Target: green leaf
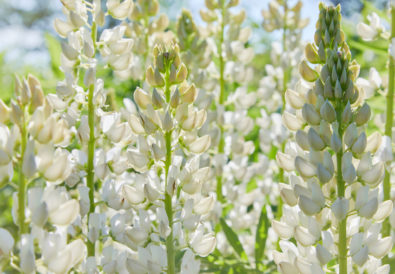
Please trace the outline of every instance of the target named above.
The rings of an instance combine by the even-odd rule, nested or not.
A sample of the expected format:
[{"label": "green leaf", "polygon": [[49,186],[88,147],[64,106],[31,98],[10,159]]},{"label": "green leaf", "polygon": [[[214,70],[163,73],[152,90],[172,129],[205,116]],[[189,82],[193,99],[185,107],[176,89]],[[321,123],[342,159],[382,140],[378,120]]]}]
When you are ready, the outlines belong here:
[{"label": "green leaf", "polygon": [[60,69],[59,69],[61,64],[60,60],[61,52],[61,48],[60,43],[55,37],[48,33],[45,33],[45,37],[46,45],[48,49],[51,61],[51,68],[53,72],[56,76],[62,76],[62,73]]},{"label": "green leaf", "polygon": [[248,262],[248,258],[246,253],[237,235],[232,229],[232,228],[228,226],[224,218],[221,218],[220,221],[221,226],[223,230],[228,241],[235,251],[238,254],[242,261]]},{"label": "green leaf", "polygon": [[255,261],[257,266],[262,263],[261,262],[263,258],[265,249],[268,232],[269,226],[270,226],[266,210],[266,205],[263,205],[260,216],[259,221],[257,228],[256,234],[255,251]]},{"label": "green leaf", "polygon": [[369,43],[364,41],[351,40],[351,38],[348,42],[349,45],[352,50],[354,48],[363,51],[370,50],[376,53],[377,54],[387,56],[388,54],[388,47],[380,47],[373,43]]}]

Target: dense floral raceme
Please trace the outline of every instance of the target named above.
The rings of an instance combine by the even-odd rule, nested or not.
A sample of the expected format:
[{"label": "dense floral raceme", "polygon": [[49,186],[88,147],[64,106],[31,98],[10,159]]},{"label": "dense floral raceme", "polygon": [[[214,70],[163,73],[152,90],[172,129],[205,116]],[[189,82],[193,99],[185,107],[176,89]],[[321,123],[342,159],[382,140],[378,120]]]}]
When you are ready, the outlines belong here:
[{"label": "dense floral raceme", "polygon": [[[310,19],[302,17],[303,1],[271,0],[262,11],[263,23],[253,27],[238,0],[205,0],[197,19],[194,12],[183,8],[175,21],[161,11],[162,0],[61,0],[63,16],[55,19],[53,26],[58,36],[59,78],[54,92],[45,89],[45,82],[32,74],[15,78],[14,91],[11,100],[0,101],[0,187],[12,202],[3,216],[10,215],[10,223],[1,217],[0,240],[0,270],[6,273],[222,273],[393,273],[395,259],[393,251],[395,220],[393,183],[395,178],[393,161],[394,127],[393,115],[395,66],[395,7],[389,2],[387,14],[378,10],[366,15],[367,20],[355,26],[353,36],[349,38],[342,19],[341,8],[320,3],[314,33],[305,33]],[[352,57],[361,50],[371,49],[384,61],[382,66],[369,63],[361,65]],[[262,39],[267,53],[256,51],[253,31],[258,28],[274,35],[272,41]]]}]

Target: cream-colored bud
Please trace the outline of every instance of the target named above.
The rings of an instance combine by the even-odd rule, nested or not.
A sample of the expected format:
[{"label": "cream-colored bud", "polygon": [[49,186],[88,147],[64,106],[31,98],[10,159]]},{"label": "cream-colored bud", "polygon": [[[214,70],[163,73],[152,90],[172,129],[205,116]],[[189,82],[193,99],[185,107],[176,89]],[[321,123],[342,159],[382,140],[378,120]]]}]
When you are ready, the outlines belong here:
[{"label": "cream-colored bud", "polygon": [[173,127],[173,122],[171,117],[169,111],[166,111],[162,125],[163,130],[166,132],[171,131]]},{"label": "cream-colored bud", "polygon": [[84,80],[84,84],[86,87],[90,87],[91,85],[95,85],[96,79],[96,69],[93,67],[89,67],[85,72]]},{"label": "cream-colored bud", "polygon": [[[44,93],[41,87],[41,85],[38,79],[34,76],[30,74],[29,74],[27,79],[29,87],[31,91],[31,96],[32,96],[31,100],[31,104],[32,110],[34,110],[38,107],[43,105],[44,103]],[[1,114],[1,110],[0,112]]]},{"label": "cream-colored bud", "polygon": [[346,216],[348,212],[349,206],[349,200],[343,197],[338,197],[332,205],[331,208],[332,211],[335,216],[339,221],[344,219]]},{"label": "cream-colored bud", "polygon": [[209,23],[215,21],[217,19],[217,15],[216,15],[215,11],[207,10],[200,10],[200,15],[203,21],[206,21],[204,22]]},{"label": "cream-colored bud", "polygon": [[294,234],[294,228],[285,223],[275,220],[272,220],[272,228],[281,239],[287,239],[291,238]]},{"label": "cream-colored bud", "polygon": [[322,208],[325,206],[325,198],[323,194],[322,190],[318,182],[314,181],[313,180],[310,184],[311,194],[312,199],[316,204]]},{"label": "cream-colored bud", "polygon": [[301,95],[294,91],[290,89],[287,89],[285,96],[286,99],[288,104],[290,104],[293,108],[298,109],[302,108],[305,102],[304,98]]},{"label": "cream-colored bud", "polygon": [[138,191],[137,191],[135,187],[125,184],[122,187],[122,193],[123,195],[127,200],[130,204],[139,204],[143,202],[145,198],[144,195]]},{"label": "cream-colored bud", "polygon": [[148,199],[151,203],[152,202],[156,201],[159,197],[160,193],[153,187],[149,184],[148,183],[144,185],[144,191],[145,195]]},{"label": "cream-colored bud", "polygon": [[292,114],[287,111],[284,111],[282,118],[282,120],[285,126],[290,130],[295,131],[301,128],[303,124],[303,122],[299,118]]},{"label": "cream-colored bud", "polygon": [[357,126],[360,126],[368,122],[370,118],[371,114],[371,111],[369,105],[366,103],[364,103],[364,104],[357,112],[355,116],[355,121]]},{"label": "cream-colored bud", "polygon": [[372,218],[372,217],[376,212],[378,208],[378,201],[377,197],[374,197],[363,205],[358,211],[358,214],[362,217],[364,217],[368,219]]},{"label": "cream-colored bud", "polygon": [[67,34],[73,30],[74,26],[71,24],[67,22],[61,20],[57,18],[56,18],[54,22],[54,27],[57,33],[63,38],[67,37]]},{"label": "cream-colored bud", "polygon": [[351,123],[350,122],[352,118],[352,112],[350,102],[348,102],[344,110],[343,109],[342,118],[342,122],[345,124]]},{"label": "cream-colored bud", "polygon": [[277,152],[276,157],[277,164],[283,169],[288,172],[293,171],[295,167],[294,165],[294,161],[292,157],[292,156],[289,155],[281,152]]},{"label": "cream-colored bud", "polygon": [[163,87],[165,83],[163,78],[158,69],[156,67],[155,71],[151,66],[147,69],[146,74],[146,78],[148,83],[153,87]]},{"label": "cream-colored bud", "polygon": [[335,121],[336,117],[336,112],[334,108],[331,103],[330,103],[327,99],[323,105],[322,105],[320,109],[320,113],[323,119],[324,119],[329,123],[331,123]]},{"label": "cream-colored bud", "polygon": [[391,200],[387,200],[379,204],[379,206],[378,209],[375,214],[374,213],[373,219],[379,222],[381,222],[385,220],[391,213],[393,209],[393,203]]},{"label": "cream-colored bud", "polygon": [[162,97],[154,87],[152,95],[152,103],[155,108],[162,108],[164,105],[164,101]]},{"label": "cream-colored bud", "polygon": [[314,82],[319,76],[319,74],[314,69],[310,68],[306,61],[305,60],[301,62],[299,66],[299,72],[303,79],[309,82]]},{"label": "cream-colored bud", "polygon": [[139,135],[140,134],[145,134],[145,131],[143,125],[142,125],[140,120],[136,115],[132,114],[129,117],[128,122],[131,128],[134,133]]},{"label": "cream-colored bud", "polygon": [[333,176],[333,172],[332,175],[322,164],[318,164],[317,169],[317,176],[320,182],[322,183],[326,183],[330,181]]},{"label": "cream-colored bud", "polygon": [[328,99],[332,99],[334,97],[334,93],[330,77],[328,76],[325,81],[324,90],[324,97]]},{"label": "cream-colored bud", "polygon": [[301,226],[296,226],[295,233],[295,235],[294,235],[297,242],[306,247],[309,246],[314,245],[316,241],[316,239],[305,227]]},{"label": "cream-colored bud", "polygon": [[335,153],[338,153],[342,148],[342,143],[337,133],[335,132],[334,132],[331,137],[330,144],[331,148],[333,149]]},{"label": "cream-colored bud", "polygon": [[339,80],[336,80],[336,82],[334,92],[335,98],[341,98],[343,94],[343,93]]},{"label": "cream-colored bud", "polygon": [[325,148],[325,144],[317,132],[312,128],[310,128],[307,135],[309,144],[312,149],[317,151],[321,151],[322,150]]},{"label": "cream-colored bud", "polygon": [[313,64],[316,64],[320,62],[320,58],[318,54],[317,49],[312,43],[308,43],[305,47],[305,55],[308,61]]},{"label": "cream-colored bud", "polygon": [[361,266],[367,261],[369,253],[369,250],[367,246],[363,246],[359,251],[352,255],[352,258],[355,263],[360,266]]},{"label": "cream-colored bud", "polygon": [[282,198],[285,203],[291,206],[295,206],[297,204],[298,200],[296,196],[295,197],[295,193],[293,190],[290,186],[286,184],[281,183],[279,184],[280,190],[280,194]]},{"label": "cream-colored bud", "polygon": [[125,0],[121,3],[120,0],[108,0],[107,5],[108,13],[113,17],[117,19],[122,20],[126,18],[131,12],[133,9],[134,2],[131,0]]},{"label": "cream-colored bud", "polygon": [[373,167],[362,174],[361,179],[364,182],[368,184],[373,187],[377,184],[383,175],[384,173],[384,166],[382,162],[378,162],[377,164],[373,165]]},{"label": "cream-colored bud", "polygon": [[389,236],[369,243],[369,253],[375,257],[375,258],[380,259],[386,255],[391,251],[393,244],[392,238],[393,237]]},{"label": "cream-colored bud", "polygon": [[149,94],[139,87],[137,87],[134,93],[134,100],[141,109],[146,109],[148,105],[153,103]]},{"label": "cream-colored bud", "polygon": [[145,228],[139,227],[130,227],[125,230],[127,238],[131,240],[134,244],[139,245],[144,244],[148,237],[148,233]]},{"label": "cream-colored bud", "polygon": [[366,133],[364,131],[358,138],[352,146],[351,149],[353,153],[358,154],[362,154],[365,150],[367,143]]},{"label": "cream-colored bud", "polygon": [[10,112],[10,108],[5,104],[3,100],[0,99],[0,123],[6,123],[8,121]]},{"label": "cream-colored bud", "polygon": [[321,210],[320,206],[315,203],[312,199],[304,195],[300,195],[299,199],[299,203],[298,203],[300,208],[306,215],[311,216],[316,214],[320,212]]},{"label": "cream-colored bud", "polygon": [[21,96],[20,96],[22,104],[25,105],[27,105],[29,103],[31,96],[31,92],[30,88],[26,79],[22,82]]},{"label": "cream-colored bud", "polygon": [[350,149],[358,137],[358,131],[355,123],[351,123],[347,128],[344,134],[344,141],[346,145],[347,145]]},{"label": "cream-colored bud", "polygon": [[197,95],[197,91],[195,86],[193,83],[182,95],[182,101],[189,104],[193,103],[195,100]]},{"label": "cream-colored bud", "polygon": [[380,133],[376,131],[374,133],[370,135],[367,139],[367,145],[365,151],[373,153],[375,153],[380,146],[382,141],[382,137]]},{"label": "cream-colored bud", "polygon": [[227,5],[227,8],[230,8],[238,5],[239,1],[240,0],[230,0]]},{"label": "cream-colored bud", "polygon": [[294,164],[297,171],[304,177],[309,178],[314,176],[316,172],[315,171],[315,167],[309,162],[303,158],[299,156],[297,156],[296,155]]},{"label": "cream-colored bud", "polygon": [[356,172],[354,166],[350,163],[349,165],[345,166],[342,170],[343,179],[345,182],[350,184],[355,181],[356,177]]},{"label": "cream-colored bud", "polygon": [[62,42],[61,45],[62,51],[64,55],[65,56],[70,60],[76,60],[78,58],[79,54],[79,52],[72,47],[66,42]]},{"label": "cream-colored bud", "polygon": [[309,150],[310,148],[309,142],[307,137],[307,133],[306,132],[302,130],[298,130],[295,135],[295,139],[297,144],[304,150]]},{"label": "cream-colored bud", "polygon": [[177,83],[181,83],[186,79],[188,74],[188,70],[185,65],[186,64],[182,63],[177,73],[175,81]]},{"label": "cream-colored bud", "polygon": [[160,147],[156,144],[154,144],[156,143],[152,144],[152,149],[153,155],[155,160],[158,161],[165,157],[165,150]]},{"label": "cream-colored bud", "polygon": [[202,199],[197,203],[194,206],[194,210],[196,214],[203,215],[207,214],[213,209],[215,202],[215,200],[213,194],[211,194],[211,195],[207,197]]},{"label": "cream-colored bud", "polygon": [[319,125],[321,120],[321,119],[320,115],[319,115],[311,104],[309,104],[305,103],[302,109],[302,114],[304,119],[311,125]]},{"label": "cream-colored bud", "polygon": [[77,29],[84,25],[85,25],[85,20],[77,13],[71,10],[69,14],[70,20],[74,27],[75,28]]},{"label": "cream-colored bud", "polygon": [[189,150],[194,153],[199,154],[205,152],[209,147],[211,143],[211,139],[209,135],[205,135],[196,139],[196,140],[189,145]]},{"label": "cream-colored bud", "polygon": [[21,109],[18,104],[15,103],[17,102],[11,101],[11,107],[10,118],[11,120],[14,124],[21,125],[21,121],[23,114],[22,110]]},{"label": "cream-colored bud", "polygon": [[214,9],[218,8],[218,4],[217,0],[205,0],[205,4],[207,8],[211,10],[216,10]]},{"label": "cream-colored bud", "polygon": [[173,93],[170,100],[170,106],[173,108],[177,108],[180,102],[180,93],[178,88],[176,88],[176,89]]},{"label": "cream-colored bud", "polygon": [[325,247],[320,244],[317,244],[316,249],[316,254],[318,259],[322,266],[326,264],[332,259],[332,255]]}]

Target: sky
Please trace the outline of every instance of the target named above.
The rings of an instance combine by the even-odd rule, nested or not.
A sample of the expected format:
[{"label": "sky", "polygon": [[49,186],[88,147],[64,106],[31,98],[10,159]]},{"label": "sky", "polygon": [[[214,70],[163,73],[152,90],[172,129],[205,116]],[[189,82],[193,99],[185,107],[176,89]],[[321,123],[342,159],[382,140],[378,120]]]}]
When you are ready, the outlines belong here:
[{"label": "sky", "polygon": [[[49,55],[45,46],[44,33],[43,28],[25,28],[17,18],[6,18],[9,23],[5,25],[0,26],[0,37],[5,37],[0,44],[0,52],[7,51],[6,58],[7,62],[17,64],[26,64],[38,67],[49,65]],[[171,10],[161,6],[161,11],[166,13],[171,19],[175,19],[183,7],[191,10],[195,20],[198,24],[203,24],[198,11],[204,7],[204,0],[167,0],[170,4],[173,2],[177,4],[171,6]],[[310,22],[304,33],[303,38],[308,41],[313,39],[315,24],[318,14],[318,6],[319,0],[303,0],[302,17],[310,17]],[[247,20],[260,24],[262,23],[261,9],[266,9],[270,0],[240,0],[240,8],[245,8],[247,15]],[[6,4],[10,4],[17,8],[21,8],[26,11],[32,10],[41,0],[21,0],[17,1],[9,0],[0,0],[0,6]],[[61,12],[61,2],[56,0],[47,1],[54,11],[52,23],[54,18],[63,16]],[[260,33],[253,33],[252,40],[252,44],[254,45],[263,31]],[[273,39],[279,38],[279,33],[273,33]],[[55,34],[51,22],[50,31]],[[257,45],[256,51],[263,49]],[[21,56],[23,56],[23,62],[21,62]],[[291,4],[296,1],[290,0]]]}]

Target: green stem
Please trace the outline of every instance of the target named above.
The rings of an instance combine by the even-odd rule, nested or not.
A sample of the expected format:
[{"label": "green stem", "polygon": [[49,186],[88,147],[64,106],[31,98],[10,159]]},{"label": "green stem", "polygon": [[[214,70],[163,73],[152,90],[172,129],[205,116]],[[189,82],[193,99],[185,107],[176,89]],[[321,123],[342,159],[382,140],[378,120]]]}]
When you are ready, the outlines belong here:
[{"label": "green stem", "polygon": [[[95,125],[94,124],[95,112],[94,108],[93,99],[94,86],[93,84],[89,86],[88,101],[88,114],[89,134],[88,151],[87,174],[87,185],[89,189],[89,194],[90,206],[88,214],[88,228],[89,226],[89,220],[90,214],[95,211],[94,194],[94,160],[95,138],[94,129]],[[87,240],[88,256],[95,256],[95,244]]]},{"label": "green stem", "polygon": [[[342,220],[340,221],[339,226],[339,240],[338,245],[339,255],[338,259],[339,267],[339,274],[347,274],[347,230],[346,232],[347,224],[347,216]],[[343,144],[340,150],[336,155],[337,163],[337,187],[338,197],[345,197],[345,183],[343,179],[342,170]],[[338,131],[341,142],[343,142],[343,134],[342,115],[343,109],[342,102],[339,102],[339,106],[337,110],[337,119],[339,127]]]},{"label": "green stem", "polygon": [[[218,47],[219,61],[219,68],[220,76],[219,80],[220,84],[219,105],[223,105],[225,101],[225,90],[224,69],[225,65],[222,48],[224,41],[224,35],[225,21],[224,23],[225,16],[225,12],[224,1],[220,1],[221,5],[221,19],[220,34]],[[224,129],[222,124],[219,125],[220,131],[220,139],[218,145],[218,153],[223,154],[225,145]],[[217,200],[222,203],[224,202],[222,190],[222,176],[217,176],[217,185],[216,190],[217,196]]]},{"label": "green stem", "polygon": [[25,109],[22,105],[22,119],[20,128],[21,134],[21,152],[20,167],[19,178],[18,201],[18,214],[19,236],[18,234],[20,240],[23,233],[24,234],[27,233],[28,227],[25,221],[25,214],[26,194],[27,184],[26,179],[23,172],[23,164],[25,153],[27,141],[27,135],[25,119]]},{"label": "green stem", "polygon": [[[170,229],[170,233],[166,239],[167,261],[168,264],[167,271],[168,274],[175,274],[175,250],[174,246],[173,223],[173,219],[172,196],[167,192],[168,186],[168,176],[169,170],[171,163],[172,153],[171,140],[172,130],[165,132],[166,155],[165,162],[165,209],[168,219]],[[170,82],[169,80],[170,64],[166,67],[165,80],[165,95],[166,103],[170,106],[169,101],[170,103]]]},{"label": "green stem", "polygon": [[[395,65],[394,58],[389,54],[389,75],[387,99],[386,118],[385,131],[385,135],[389,137],[391,141],[392,139],[393,114],[394,96],[394,85],[395,69]],[[390,176],[391,174],[386,169],[383,184],[384,200],[389,200],[391,199],[390,195],[391,189]],[[390,40],[395,37],[395,8],[391,8],[391,18],[392,22],[391,29],[391,35]],[[383,232],[383,236],[390,236],[391,226],[388,218],[384,221]]]}]

